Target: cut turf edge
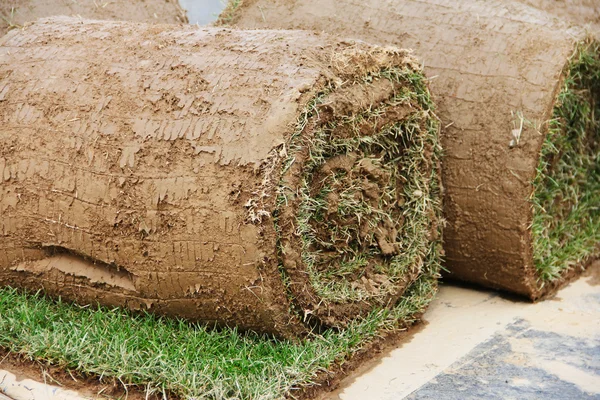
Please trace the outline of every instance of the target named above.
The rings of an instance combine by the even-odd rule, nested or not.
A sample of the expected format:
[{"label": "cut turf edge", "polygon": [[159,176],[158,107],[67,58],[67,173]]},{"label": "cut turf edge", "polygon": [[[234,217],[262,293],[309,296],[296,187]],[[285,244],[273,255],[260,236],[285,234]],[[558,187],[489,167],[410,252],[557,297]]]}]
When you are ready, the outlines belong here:
[{"label": "cut turf edge", "polygon": [[533,181],[534,191],[531,198],[533,216],[531,225],[534,262],[538,276],[538,286],[541,291],[562,279],[567,272],[584,266],[587,261],[600,256],[600,45],[598,41],[590,38],[578,44],[565,69],[565,77],[559,92],[551,120],[548,125],[548,132],[542,146],[536,175]]},{"label": "cut turf edge", "polygon": [[[362,112],[349,114],[341,118],[331,118],[326,108],[336,103],[328,97],[332,89],[326,89],[314,98],[301,114],[282,163],[282,177],[279,185],[275,223],[279,238],[280,256],[283,261],[280,270],[292,302],[301,318],[319,327],[345,326],[350,318],[344,314],[365,316],[373,306],[389,306],[397,302],[403,292],[419,275],[431,250],[428,244],[442,241],[439,123],[422,72],[411,67],[387,68],[369,73],[352,85],[381,86],[383,80],[395,84],[391,96]],[[396,232],[386,245],[395,249],[393,254],[384,254],[382,243],[375,235],[384,226]],[[375,174],[386,177],[378,186],[370,180]],[[297,274],[295,266],[300,257],[306,269]],[[330,183],[339,188],[324,193]],[[378,191],[377,196],[369,195],[366,189]],[[368,164],[369,172],[365,175],[362,164]],[[346,200],[344,193],[356,189]],[[393,120],[386,119],[386,114],[395,116]],[[290,258],[292,267],[288,268]]]}]

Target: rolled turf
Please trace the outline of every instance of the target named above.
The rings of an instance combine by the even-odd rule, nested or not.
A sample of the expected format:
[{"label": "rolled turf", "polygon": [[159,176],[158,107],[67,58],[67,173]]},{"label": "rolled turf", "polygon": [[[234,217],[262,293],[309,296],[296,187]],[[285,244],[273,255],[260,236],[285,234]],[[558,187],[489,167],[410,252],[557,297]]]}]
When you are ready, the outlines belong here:
[{"label": "rolled turf", "polygon": [[339,41],[305,32],[208,30],[107,22],[83,22],[65,17],[41,21],[21,32],[10,32],[0,44],[1,177],[0,284],[43,291],[83,304],[123,306],[220,325],[290,337],[328,328],[341,328],[378,310],[393,308],[416,282],[435,279],[438,267],[440,193],[438,159],[438,123],[432,111],[426,83],[414,58],[405,51]]},{"label": "rolled turf", "polygon": [[186,12],[181,8],[177,0],[112,0],[108,1],[80,0],[1,0],[0,5],[0,36],[4,35],[9,29],[21,29],[28,24],[40,18],[65,15],[91,19],[106,20],[121,20],[152,23],[187,23]]},{"label": "rolled turf", "polygon": [[519,0],[525,4],[534,7],[545,13],[548,13],[561,20],[566,20],[571,24],[583,26],[598,37],[600,34],[600,3],[596,0]]},{"label": "rolled turf", "polygon": [[219,21],[243,28],[309,29],[350,36],[381,45],[390,44],[413,49],[422,57],[443,126],[442,144],[445,152],[443,175],[445,190],[444,212],[448,223],[445,235],[446,266],[451,277],[510,291],[536,299],[551,293],[599,255],[600,231],[598,155],[599,130],[598,126],[600,69],[597,40],[586,39],[585,33],[539,10],[517,2],[472,0],[412,1],[292,1],[245,0],[231,2]]},{"label": "rolled turf", "polygon": [[[435,292],[440,258],[440,206],[438,126],[424,77],[412,57],[402,50],[378,48],[301,32],[244,32],[57,19],[42,21],[0,39],[1,191],[1,281],[19,288],[42,288],[60,300],[7,287],[0,289],[0,346],[29,358],[167,395],[183,398],[230,399],[278,399],[335,378],[350,367],[352,356],[371,348],[389,332],[405,328],[419,318]],[[149,314],[148,309],[222,324],[222,328]],[[77,306],[63,299],[143,308],[135,314],[121,308]],[[233,324],[283,336],[302,335],[290,341],[228,327]],[[195,257],[188,257],[183,241],[194,243]]]}]

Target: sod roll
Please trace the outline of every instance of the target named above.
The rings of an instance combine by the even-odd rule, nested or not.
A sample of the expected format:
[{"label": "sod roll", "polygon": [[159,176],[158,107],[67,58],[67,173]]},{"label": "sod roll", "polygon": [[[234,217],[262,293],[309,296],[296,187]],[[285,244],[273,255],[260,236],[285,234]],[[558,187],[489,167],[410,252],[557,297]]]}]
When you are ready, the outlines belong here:
[{"label": "sod roll", "polygon": [[523,3],[549,13],[559,19],[564,20],[572,24],[583,26],[598,37],[600,34],[600,1],[596,0],[519,0]]},{"label": "sod roll", "polygon": [[37,289],[83,303],[103,303],[289,336],[314,328],[340,327],[377,309],[394,306],[414,282],[431,282],[438,272],[440,195],[438,159],[438,122],[432,110],[427,86],[415,59],[406,51],[335,40],[308,32],[262,31],[184,28],[113,22],[84,22],[64,17],[39,21],[25,31],[10,32],[0,44],[0,177],[0,284]]},{"label": "sod roll", "polygon": [[54,16],[72,16],[82,18],[105,20],[121,20],[154,23],[187,23],[186,12],[181,8],[177,0],[38,0],[0,0],[0,36],[4,35],[9,29],[20,29],[39,18]]},{"label": "sod roll", "polygon": [[446,266],[451,277],[513,292],[536,299],[553,291],[599,254],[600,232],[600,175],[599,166],[600,64],[598,43],[550,15],[517,2],[480,0],[412,0],[394,1],[307,0],[297,1],[245,0],[231,3],[219,21],[245,28],[298,28],[335,33],[382,45],[390,44],[413,49],[422,57],[443,126],[442,143],[444,149],[443,176],[445,191],[444,211],[447,222],[445,237]]}]

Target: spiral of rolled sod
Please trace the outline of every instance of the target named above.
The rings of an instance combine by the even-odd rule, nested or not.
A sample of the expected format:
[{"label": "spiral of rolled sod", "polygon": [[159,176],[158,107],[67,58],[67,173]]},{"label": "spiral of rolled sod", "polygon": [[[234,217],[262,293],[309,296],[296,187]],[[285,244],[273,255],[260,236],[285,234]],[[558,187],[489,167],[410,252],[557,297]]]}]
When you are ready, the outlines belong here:
[{"label": "spiral of rolled sod", "polygon": [[553,292],[599,255],[600,233],[600,148],[600,66],[598,41],[587,37],[584,31],[557,20],[555,16],[518,2],[469,0],[383,1],[316,0],[294,1],[245,0],[231,3],[219,20],[244,28],[299,28],[350,36],[381,45],[390,44],[415,50],[423,60],[443,127],[441,141],[444,149],[443,178],[445,191],[444,212],[447,223],[444,236],[447,276],[513,292],[537,299]]},{"label": "spiral of rolled sod", "polygon": [[340,327],[377,309],[393,307],[411,285],[435,280],[439,265],[440,196],[438,126],[425,80],[415,59],[407,51],[331,39],[327,36],[298,31],[237,31],[216,28],[200,29],[111,22],[82,22],[64,17],[39,21],[23,32],[9,32],[0,46],[1,192],[0,283],[39,290],[84,304],[97,302],[287,336],[328,327]]},{"label": "spiral of rolled sod", "polygon": [[186,13],[179,4],[178,0],[113,0],[109,1],[79,0],[75,1],[65,0],[1,0],[0,5],[0,36],[4,35],[10,29],[23,29],[39,18],[44,18],[54,16],[71,16],[81,18],[104,20],[119,20],[152,23],[188,23]]}]

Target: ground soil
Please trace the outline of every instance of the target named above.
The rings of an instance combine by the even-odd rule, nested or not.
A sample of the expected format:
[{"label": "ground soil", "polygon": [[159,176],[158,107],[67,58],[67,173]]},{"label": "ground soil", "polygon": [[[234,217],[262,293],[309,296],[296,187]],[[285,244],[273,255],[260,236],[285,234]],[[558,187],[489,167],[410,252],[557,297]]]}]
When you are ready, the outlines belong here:
[{"label": "ground soil", "polygon": [[[298,115],[327,82],[340,82],[340,90],[368,72],[385,67],[414,65],[405,52],[389,52],[366,45],[343,42],[307,32],[238,32],[224,29],[144,25],[98,21],[88,22],[62,17],[38,21],[23,31],[13,31],[0,40],[0,172],[3,182],[0,188],[0,232],[0,284],[39,290],[81,303],[95,303],[180,316],[188,319],[289,336],[302,332],[307,328],[292,312],[279,269],[277,238],[273,218],[286,142],[294,131]],[[376,106],[381,99],[366,90],[360,103],[366,110]],[[296,156],[294,167],[303,165],[305,159]],[[330,106],[341,111],[333,97]],[[369,311],[362,303],[360,310]]]},{"label": "ground soil", "polygon": [[177,0],[113,0],[109,1],[99,0],[80,0],[76,1],[68,0],[1,0],[0,5],[0,37],[11,28],[19,29],[31,23],[39,18],[62,15],[82,18],[104,20],[118,20],[154,23],[187,23],[185,12],[180,6]]},{"label": "ground soil", "polygon": [[[443,178],[445,193],[444,209],[447,222],[445,233],[446,266],[452,277],[524,295],[534,299],[542,296],[551,285],[540,289],[532,256],[532,240],[529,228],[532,216],[530,198],[541,146],[567,60],[574,50],[576,41],[584,37],[584,32],[573,29],[553,16],[517,2],[472,0],[416,1],[391,2],[380,0],[357,1],[351,0],[245,0],[232,16],[231,24],[243,28],[309,29],[360,39],[371,43],[411,48],[422,61],[431,80],[431,89],[444,127],[442,141],[444,149]],[[521,130],[521,115],[525,123]]]}]

